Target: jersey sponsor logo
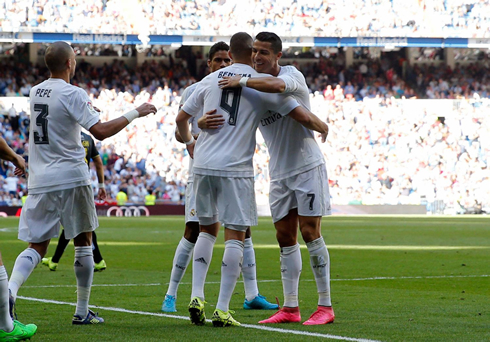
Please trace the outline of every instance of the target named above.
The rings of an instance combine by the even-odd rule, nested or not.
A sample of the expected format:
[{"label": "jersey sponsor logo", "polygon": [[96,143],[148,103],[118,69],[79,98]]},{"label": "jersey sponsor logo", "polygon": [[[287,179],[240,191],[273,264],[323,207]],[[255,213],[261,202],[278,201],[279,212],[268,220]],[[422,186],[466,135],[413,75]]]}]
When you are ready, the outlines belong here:
[{"label": "jersey sponsor logo", "polygon": [[270,114],[271,115],[266,118],[262,119],[260,122],[262,126],[267,126],[283,118],[283,117],[280,113],[269,111]]},{"label": "jersey sponsor logo", "polygon": [[150,216],[149,210],[144,206],[120,206],[122,207],[116,206],[112,206],[114,207],[110,207],[107,211],[107,217],[111,216],[113,212],[115,212],[115,216],[117,217],[121,217],[123,216],[128,217],[135,216],[133,217],[138,217],[142,215],[142,213],[146,216]]}]

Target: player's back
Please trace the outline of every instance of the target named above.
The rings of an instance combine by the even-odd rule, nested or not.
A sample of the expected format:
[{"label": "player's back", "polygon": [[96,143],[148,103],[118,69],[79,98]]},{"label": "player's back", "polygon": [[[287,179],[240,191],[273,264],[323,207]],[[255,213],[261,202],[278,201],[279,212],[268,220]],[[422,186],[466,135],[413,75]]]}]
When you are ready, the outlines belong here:
[{"label": "player's back", "polygon": [[86,164],[84,163],[85,155],[81,142],[81,127],[73,113],[86,111],[82,104],[87,105],[87,102],[79,101],[84,95],[84,90],[71,85],[63,80],[54,78],[50,78],[31,89],[30,96],[31,121],[30,126],[29,184],[29,192],[33,194],[71,188],[75,184],[82,184],[89,176]]},{"label": "player's back", "polygon": [[226,76],[241,75],[247,77],[261,77],[270,75],[259,74],[250,66],[244,64],[236,63],[231,66],[219,70],[209,75],[202,80],[192,96],[184,106],[184,111],[190,113],[195,112],[200,104],[204,106],[203,111],[206,112],[216,109],[218,114],[224,115],[225,123],[222,127],[216,130],[202,130],[196,145],[194,167],[194,173],[241,177],[253,177],[253,156],[255,149],[255,133],[261,118],[269,109],[278,111],[287,114],[299,104],[291,98],[286,98],[280,95],[261,93],[249,88],[239,88],[219,89],[218,80]]},{"label": "player's back", "polygon": [[[314,137],[314,133],[295,120],[287,116],[282,116],[272,112],[269,116],[262,119],[259,128],[269,150],[270,159],[269,166],[269,171],[271,179],[280,179],[304,172],[324,163],[324,157]],[[303,75],[293,66],[283,66],[278,76],[283,79],[286,85],[285,94],[291,95],[304,107],[310,110],[309,91]]]}]

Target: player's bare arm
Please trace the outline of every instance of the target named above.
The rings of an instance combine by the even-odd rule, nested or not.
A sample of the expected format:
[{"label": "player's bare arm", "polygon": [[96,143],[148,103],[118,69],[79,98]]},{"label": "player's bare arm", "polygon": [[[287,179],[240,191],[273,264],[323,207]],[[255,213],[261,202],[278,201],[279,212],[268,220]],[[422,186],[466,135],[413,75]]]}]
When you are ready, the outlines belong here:
[{"label": "player's bare arm", "polygon": [[118,118],[103,123],[99,121],[99,122],[92,126],[89,131],[95,138],[99,140],[103,140],[114,135],[119,132],[127,126],[132,121],[137,118],[146,116],[152,113],[154,114],[158,111],[154,105],[148,103],[144,103],[135,109],[125,114]]},{"label": "player's bare arm", "polygon": [[201,130],[204,129],[217,129],[221,127],[225,122],[225,120],[221,114],[214,114],[218,111],[216,109],[208,112],[200,118],[199,118],[198,122],[198,126]]},{"label": "player's bare arm", "polygon": [[26,168],[25,161],[22,156],[21,156],[17,154],[11,149],[3,138],[0,138],[0,158],[11,162],[16,166],[14,173],[17,177],[25,173]]},{"label": "player's bare arm", "polygon": [[268,93],[284,93],[286,85],[284,81],[280,78],[276,77],[260,77],[248,78],[237,75],[235,76],[227,77],[223,77],[218,83],[221,89],[227,88],[242,87],[248,87],[260,91]]},{"label": "player's bare arm", "polygon": [[178,114],[176,120],[177,130],[181,137],[183,142],[187,145],[187,149],[192,159],[194,156],[194,152],[195,140],[191,133],[188,120],[192,117],[187,113],[181,109]]},{"label": "player's bare arm", "polygon": [[327,124],[321,120],[314,114],[302,106],[298,106],[292,111],[288,115],[293,119],[297,121],[305,127],[312,130],[316,131],[320,133],[322,144],[326,141],[329,129]]},{"label": "player's bare arm", "polygon": [[104,182],[104,169],[102,160],[100,156],[100,154],[92,159],[94,163],[96,170],[97,178],[99,183],[98,198],[100,200],[105,200],[106,196],[107,196],[105,187]]}]

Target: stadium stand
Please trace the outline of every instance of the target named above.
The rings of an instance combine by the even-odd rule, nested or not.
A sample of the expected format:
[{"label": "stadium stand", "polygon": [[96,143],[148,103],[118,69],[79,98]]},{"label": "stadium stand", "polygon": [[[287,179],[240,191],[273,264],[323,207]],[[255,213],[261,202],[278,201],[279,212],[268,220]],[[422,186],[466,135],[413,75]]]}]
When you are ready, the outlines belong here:
[{"label": "stadium stand", "polygon": [[6,1],[0,8],[1,27],[3,31],[34,31],[88,33],[140,33],[142,23],[146,23],[144,29],[153,34],[228,35],[232,32],[245,31],[255,34],[263,30],[274,31],[285,36],[337,36],[346,37],[369,36],[392,37],[490,37],[489,5],[484,1],[454,0],[450,1],[438,0],[433,1],[375,0],[356,1],[352,0],[329,1],[323,0],[286,0],[256,1],[252,0],[188,1],[158,1],[150,0],[138,1],[140,9],[135,11],[133,1],[71,0],[66,7],[66,1],[58,0],[43,1],[39,0]]}]

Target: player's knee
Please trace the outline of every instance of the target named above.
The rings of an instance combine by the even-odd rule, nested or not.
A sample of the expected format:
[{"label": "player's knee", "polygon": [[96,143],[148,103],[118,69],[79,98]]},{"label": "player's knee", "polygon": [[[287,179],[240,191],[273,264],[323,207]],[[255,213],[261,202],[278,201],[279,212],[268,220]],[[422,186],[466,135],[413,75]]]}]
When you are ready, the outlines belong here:
[{"label": "player's knee", "polygon": [[188,241],[192,243],[196,243],[197,239],[199,235],[199,223],[197,222],[187,222],[186,225],[184,234],[184,238]]},{"label": "player's knee", "polygon": [[30,243],[28,247],[35,250],[40,256],[42,259],[46,254],[48,249],[49,243],[49,241],[41,243]]},{"label": "player's knee", "polygon": [[86,233],[82,233],[75,237],[73,240],[75,246],[91,246],[92,244],[92,232],[84,232]]},{"label": "player's knee", "polygon": [[292,246],[296,244],[297,243],[297,239],[296,235],[289,232],[279,230],[277,231],[276,232],[276,237],[278,242],[280,246]]},{"label": "player's knee", "polygon": [[315,240],[321,236],[321,232],[315,227],[307,226],[305,227],[301,227],[300,230],[304,241],[306,242],[310,242],[314,240]]}]

